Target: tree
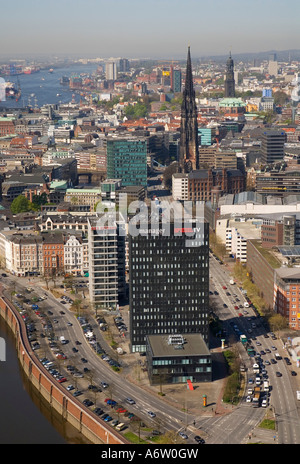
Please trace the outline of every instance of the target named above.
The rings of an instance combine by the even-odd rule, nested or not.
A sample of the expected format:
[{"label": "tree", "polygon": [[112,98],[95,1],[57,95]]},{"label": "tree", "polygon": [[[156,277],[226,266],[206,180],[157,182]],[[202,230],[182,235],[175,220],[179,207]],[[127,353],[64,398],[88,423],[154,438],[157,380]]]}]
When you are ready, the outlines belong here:
[{"label": "tree", "polygon": [[44,191],[41,195],[33,195],[32,198],[32,203],[35,208],[40,209],[41,205],[42,205],[46,204],[48,200],[46,191],[45,193]]},{"label": "tree", "polygon": [[14,214],[18,214],[23,212],[27,212],[32,210],[32,205],[30,201],[24,196],[22,195],[20,195],[14,199],[12,203],[10,208],[12,213]]},{"label": "tree", "polygon": [[172,175],[178,172],[178,164],[179,163],[175,162],[171,164],[165,169],[163,176],[165,188],[171,189],[172,187]]}]

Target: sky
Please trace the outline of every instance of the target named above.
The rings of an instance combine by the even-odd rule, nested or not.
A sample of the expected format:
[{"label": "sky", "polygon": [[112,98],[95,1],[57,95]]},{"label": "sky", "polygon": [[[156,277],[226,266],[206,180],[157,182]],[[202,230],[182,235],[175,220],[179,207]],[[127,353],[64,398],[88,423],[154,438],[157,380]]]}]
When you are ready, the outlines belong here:
[{"label": "sky", "polygon": [[72,54],[77,56],[143,58],[181,59],[186,57],[188,44],[191,48],[191,54],[194,58],[212,55],[225,55],[231,50],[232,54],[277,50],[300,49],[300,34],[299,30],[300,0],[133,0],[0,0],[0,55],[11,56],[19,55],[48,54],[55,55]]}]

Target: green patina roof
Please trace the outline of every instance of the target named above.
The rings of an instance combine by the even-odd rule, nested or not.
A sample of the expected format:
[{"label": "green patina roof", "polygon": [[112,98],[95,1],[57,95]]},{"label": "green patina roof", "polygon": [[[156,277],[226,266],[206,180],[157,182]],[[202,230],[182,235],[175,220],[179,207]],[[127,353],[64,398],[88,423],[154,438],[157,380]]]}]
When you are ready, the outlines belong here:
[{"label": "green patina roof", "polygon": [[68,182],[66,181],[52,181],[50,185],[50,188],[53,189],[59,188],[63,188],[67,189],[68,185]]},{"label": "green patina roof", "polygon": [[241,100],[242,99],[236,98],[225,98],[220,101],[219,106],[233,107],[237,107],[237,106],[241,107],[242,106],[246,106],[246,103]]}]

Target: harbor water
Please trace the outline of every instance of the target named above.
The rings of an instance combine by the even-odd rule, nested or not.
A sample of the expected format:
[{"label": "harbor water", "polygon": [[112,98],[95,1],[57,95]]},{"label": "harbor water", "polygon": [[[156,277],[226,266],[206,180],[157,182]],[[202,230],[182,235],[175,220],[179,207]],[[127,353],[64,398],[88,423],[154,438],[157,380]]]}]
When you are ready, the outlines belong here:
[{"label": "harbor water", "polygon": [[51,74],[48,69],[43,70],[30,74],[23,74],[8,76],[0,76],[7,82],[19,83],[21,90],[21,96],[19,100],[11,99],[7,98],[6,101],[0,102],[0,108],[20,108],[29,106],[33,107],[40,107],[46,104],[52,104],[67,103],[71,101],[73,95],[76,102],[79,102],[80,98],[80,93],[74,93],[74,90],[70,89],[68,85],[63,85],[59,82],[63,76],[69,77],[74,76],[78,76],[81,74],[91,74],[95,72],[97,68],[97,64],[87,64],[85,65],[76,64],[60,68],[55,68]]}]

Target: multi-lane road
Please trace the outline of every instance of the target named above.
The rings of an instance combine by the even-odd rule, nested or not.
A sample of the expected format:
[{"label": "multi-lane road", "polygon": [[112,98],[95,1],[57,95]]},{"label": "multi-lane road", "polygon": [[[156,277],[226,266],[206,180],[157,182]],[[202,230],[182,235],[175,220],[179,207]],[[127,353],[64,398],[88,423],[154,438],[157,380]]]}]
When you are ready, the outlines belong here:
[{"label": "multi-lane road", "polygon": [[[215,305],[218,309],[217,313],[223,322],[229,336],[230,332],[238,340],[238,329],[250,339],[256,351],[260,356],[265,375],[271,387],[267,405],[272,408],[275,413],[278,438],[278,443],[291,444],[300,444],[300,424],[296,394],[296,378],[292,377],[291,373],[295,366],[286,364],[284,358],[289,356],[279,339],[273,339],[262,323],[261,318],[256,316],[252,308],[244,308],[245,296],[237,285],[230,285],[230,276],[225,266],[221,265],[211,254],[210,262],[211,290]],[[243,439],[264,416],[266,410],[261,407],[253,408],[252,404],[245,401],[231,414],[215,421],[209,421],[206,426],[211,437],[209,443],[241,443]],[[255,382],[255,375],[252,368],[254,360],[248,356],[245,349],[241,346],[241,356],[247,368],[247,383],[251,377]],[[280,355],[281,359],[275,359],[275,352]]]},{"label": "multi-lane road", "polygon": [[[47,299],[38,304],[40,308],[47,316],[52,325],[55,332],[55,337],[59,340],[59,336],[64,336],[68,343],[62,346],[63,352],[67,355],[67,359],[60,361],[60,368],[65,369],[68,364],[73,365],[82,372],[87,367],[92,375],[92,384],[100,386],[101,382],[105,382],[110,386],[97,396],[97,406],[101,406],[108,413],[114,413],[114,409],[107,407],[103,401],[105,397],[111,397],[154,429],[180,431],[184,430],[184,424],[193,422],[194,417],[159,399],[117,373],[91,349],[73,312],[68,309],[68,305],[64,305],[49,292],[35,284],[34,293],[37,297],[47,295]],[[86,374],[83,378],[78,378],[76,388],[83,390],[84,394],[78,397],[84,399],[89,397],[93,402],[95,395],[87,390],[90,374]],[[29,284],[10,276],[5,279],[5,283],[12,284],[15,292],[27,296],[26,289]],[[103,348],[109,353],[109,347],[101,336],[99,325],[94,321],[93,325],[94,333]],[[44,338],[44,347],[39,352],[50,359],[51,353],[48,343]],[[70,384],[75,385],[75,378],[67,373],[68,382],[63,383],[64,387]],[[135,404],[129,405],[126,401],[127,397],[135,399]],[[189,434],[188,443],[196,443],[193,439],[194,434]],[[11,286],[7,285],[9,289],[6,294],[10,299]],[[148,411],[155,412],[155,417],[151,418]],[[72,351],[73,347],[79,350],[76,354]],[[87,362],[82,362],[80,358],[85,358]],[[75,342],[80,341],[80,346]],[[52,314],[48,314],[49,309]],[[113,418],[117,418],[115,413]]]},{"label": "multi-lane road", "polygon": [[[159,421],[161,430],[174,430],[178,432],[184,428],[184,424],[191,424],[195,421],[197,425],[205,434],[207,443],[218,444],[236,444],[243,443],[245,438],[262,419],[266,410],[262,407],[254,408],[251,403],[246,402],[247,391],[245,394],[245,400],[229,414],[217,417],[200,415],[195,417],[171,406],[113,371],[110,366],[96,355],[87,342],[83,334],[82,329],[71,311],[47,291],[47,298],[41,305],[46,313],[51,309],[52,314],[50,318],[57,337],[63,335],[70,342],[63,348],[69,359],[62,362],[66,364],[74,364],[82,371],[86,366],[94,373],[93,383],[98,385],[105,380],[110,386],[108,393],[132,412],[154,428],[158,427]],[[252,371],[253,359],[248,356],[238,339],[236,327],[252,339],[252,343],[257,352],[263,352],[261,359],[271,386],[269,405],[275,411],[279,443],[290,444],[300,443],[300,424],[297,405],[296,392],[296,378],[291,376],[291,372],[296,366],[288,366],[284,359],[276,360],[275,353],[279,353],[283,358],[289,356],[279,339],[271,339],[262,323],[251,308],[245,308],[243,304],[245,300],[244,295],[237,285],[229,285],[230,275],[226,267],[221,265],[212,255],[210,261],[210,287],[218,316],[222,319],[227,332],[227,339],[240,344],[242,358],[247,368],[247,380],[256,378]],[[13,282],[15,291],[23,294],[28,283],[24,284],[21,279],[17,280],[11,276],[4,279],[8,284]],[[95,332],[101,344],[105,344],[98,326],[95,322]],[[41,296],[46,292],[37,285],[34,289],[36,295]],[[195,443],[193,439],[194,433],[187,428],[189,438],[186,443]],[[136,403],[129,406],[125,401],[127,397],[134,398]],[[152,411],[157,415],[153,419],[148,415],[148,411]],[[72,349],[75,345],[78,349],[78,353],[73,353]],[[89,361],[85,364],[81,360],[82,356]],[[80,341],[82,345],[76,345],[76,341]],[[270,359],[274,359],[276,363],[272,364]],[[276,372],[280,372],[281,376],[277,377]],[[68,384],[73,381],[68,378]],[[238,305],[238,309],[233,308]]]}]

